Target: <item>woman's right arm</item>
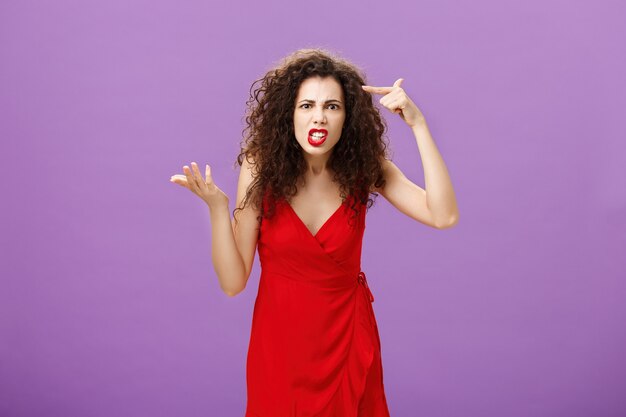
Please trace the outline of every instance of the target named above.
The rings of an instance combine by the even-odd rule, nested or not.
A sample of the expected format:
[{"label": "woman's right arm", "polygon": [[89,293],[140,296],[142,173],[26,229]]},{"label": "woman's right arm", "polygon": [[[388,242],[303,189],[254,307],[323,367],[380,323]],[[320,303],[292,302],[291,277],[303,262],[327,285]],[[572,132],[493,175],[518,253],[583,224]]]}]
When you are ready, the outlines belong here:
[{"label": "woman's right arm", "polygon": [[[260,214],[258,210],[248,206],[242,210],[237,211],[238,222],[230,218],[230,212],[228,207],[222,207],[210,210],[211,222],[213,226],[212,239],[212,258],[214,267],[219,279],[222,290],[231,297],[237,295],[245,289],[252,267],[257,247],[259,228],[259,224],[257,218]],[[250,163],[244,158],[240,172],[237,191],[236,207],[240,207],[247,190],[253,180]]]},{"label": "woman's right arm", "polygon": [[[239,222],[235,227],[234,218],[231,224],[228,198],[213,181],[208,164],[206,170],[206,180],[202,178],[196,163],[191,163],[191,170],[188,166],[183,167],[185,175],[173,175],[171,181],[187,188],[203,199],[207,204],[209,208],[212,231],[212,261],[222,291],[231,296],[235,296],[245,288],[252,266],[256,249],[259,228],[257,219],[258,211],[248,207],[236,214]],[[253,179],[248,162],[244,159],[239,178],[237,196],[237,207],[241,202],[247,189]]]}]

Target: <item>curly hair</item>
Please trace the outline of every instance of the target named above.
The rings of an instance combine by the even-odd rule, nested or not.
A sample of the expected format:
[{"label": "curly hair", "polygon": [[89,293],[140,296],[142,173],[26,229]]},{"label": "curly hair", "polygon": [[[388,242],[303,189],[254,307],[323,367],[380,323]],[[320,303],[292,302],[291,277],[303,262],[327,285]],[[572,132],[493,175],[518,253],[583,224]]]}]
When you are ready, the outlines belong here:
[{"label": "curly hair", "polygon": [[[261,78],[255,81],[250,88],[250,97],[247,101],[246,126],[242,133],[244,139],[240,144],[241,150],[234,165],[242,166],[244,157],[250,164],[254,180],[248,189],[240,207],[234,209],[232,214],[250,204],[260,210],[259,222],[264,217],[273,217],[276,199],[288,199],[297,193],[297,182],[307,169],[302,150],[295,137],[293,117],[295,108],[295,102],[301,83],[312,76],[333,77],[341,86],[345,99],[346,116],[340,139],[334,147],[328,161],[328,165],[334,173],[333,181],[339,184],[342,200],[349,195],[354,196],[351,207],[355,215],[357,202],[367,205],[367,210],[372,206],[377,193],[371,191],[373,187],[379,188],[385,185],[381,160],[388,157],[388,144],[385,140],[387,125],[372,101],[372,95],[361,88],[366,79],[361,70],[353,64],[325,49],[319,48],[297,50],[284,58]],[[269,197],[267,211],[263,202],[265,197]],[[258,82],[260,87],[254,89]]]}]

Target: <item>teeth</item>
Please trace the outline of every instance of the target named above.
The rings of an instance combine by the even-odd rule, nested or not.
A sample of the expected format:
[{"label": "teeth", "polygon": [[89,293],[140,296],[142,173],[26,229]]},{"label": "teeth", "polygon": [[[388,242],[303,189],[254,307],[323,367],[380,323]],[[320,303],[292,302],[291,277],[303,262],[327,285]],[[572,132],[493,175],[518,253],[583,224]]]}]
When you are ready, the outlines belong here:
[{"label": "teeth", "polygon": [[312,136],[318,138],[320,138],[324,136],[325,136],[325,134],[321,132],[316,132],[311,135]]}]

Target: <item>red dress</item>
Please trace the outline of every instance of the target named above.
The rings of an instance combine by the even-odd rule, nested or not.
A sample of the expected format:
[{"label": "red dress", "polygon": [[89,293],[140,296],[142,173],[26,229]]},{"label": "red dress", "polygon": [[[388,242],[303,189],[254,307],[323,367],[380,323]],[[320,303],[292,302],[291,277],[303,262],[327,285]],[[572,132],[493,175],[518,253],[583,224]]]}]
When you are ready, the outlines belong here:
[{"label": "red dress", "polygon": [[360,265],[366,209],[364,204],[358,204],[359,214],[349,222],[349,216],[353,214],[348,197],[314,236],[286,200],[277,201],[275,215],[262,220],[258,244],[261,273],[257,297],[255,302],[247,361],[247,404],[245,417],[389,417],[383,382],[380,339],[372,305],[374,299]]}]

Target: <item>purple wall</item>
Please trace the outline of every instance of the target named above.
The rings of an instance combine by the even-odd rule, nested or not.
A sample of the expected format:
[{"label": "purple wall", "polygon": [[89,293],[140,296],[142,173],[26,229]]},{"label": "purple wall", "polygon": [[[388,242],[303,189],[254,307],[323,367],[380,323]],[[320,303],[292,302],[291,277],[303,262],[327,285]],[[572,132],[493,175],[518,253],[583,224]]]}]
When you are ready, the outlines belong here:
[{"label": "purple wall", "polygon": [[[0,116],[1,160],[0,415],[4,417],[59,416],[243,416],[245,401],[245,358],[259,274],[258,257],[246,291],[231,299],[220,291],[210,257],[210,221],[204,202],[168,179],[192,161],[212,164],[215,180],[234,202],[239,169],[234,169],[249,86],[275,61],[296,48],[316,46],[331,48],[363,67],[372,85],[389,85],[402,76],[404,89],[422,110],[453,179],[460,210],[460,223],[452,229],[434,230],[403,215],[380,196],[368,215],[362,265],[373,290],[383,349],[384,378],[392,416],[470,417],[614,417],[626,415],[626,302],[626,220],[625,153],[623,115],[626,107],[624,6],[615,1],[449,2],[333,2],[238,3],[156,1],[4,1],[0,6]],[[409,127],[385,109],[394,161],[411,180],[424,187],[421,158]]]}]

